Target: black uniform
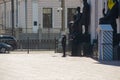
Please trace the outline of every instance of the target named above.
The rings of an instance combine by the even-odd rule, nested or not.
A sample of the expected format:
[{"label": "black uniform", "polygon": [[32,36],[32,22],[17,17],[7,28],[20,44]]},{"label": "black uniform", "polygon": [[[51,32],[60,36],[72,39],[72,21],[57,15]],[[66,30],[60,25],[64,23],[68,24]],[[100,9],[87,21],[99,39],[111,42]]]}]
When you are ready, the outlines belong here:
[{"label": "black uniform", "polygon": [[84,3],[82,16],[81,22],[83,26],[84,24],[85,28],[85,34],[88,34],[88,28],[90,20],[90,7],[88,3],[87,4],[87,0],[83,0],[83,5]]},{"label": "black uniform", "polygon": [[67,36],[63,35],[62,42],[63,53],[63,57],[67,56],[66,55],[65,51],[66,53],[66,37]]}]

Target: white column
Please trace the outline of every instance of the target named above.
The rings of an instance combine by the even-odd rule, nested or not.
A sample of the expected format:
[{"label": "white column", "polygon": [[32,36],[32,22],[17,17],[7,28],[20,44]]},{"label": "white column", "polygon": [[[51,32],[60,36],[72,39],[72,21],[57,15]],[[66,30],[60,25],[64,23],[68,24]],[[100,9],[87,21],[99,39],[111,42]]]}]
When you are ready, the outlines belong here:
[{"label": "white column", "polygon": [[31,10],[33,10],[32,15],[33,13],[33,18],[32,22],[33,26],[33,33],[37,33],[38,31],[39,26],[38,21],[38,1],[36,0],[31,1],[33,2],[32,5],[33,9]]},{"label": "white column", "polygon": [[96,30],[99,24],[99,20],[102,16],[103,18],[102,9],[103,11],[104,0],[90,0],[89,3],[90,1],[91,13],[90,26],[91,40],[92,41],[94,40],[92,39],[97,39],[97,34]]},{"label": "white column", "polygon": [[118,26],[118,30],[117,28],[119,34],[120,32],[120,0],[119,1],[119,17]]},{"label": "white column", "polygon": [[118,31],[119,29],[118,33],[120,33],[120,16],[119,18],[119,22]]},{"label": "white column", "polygon": [[90,3],[90,9],[91,7],[90,11],[91,9],[90,13],[91,11],[90,15],[91,13],[90,20],[90,28],[91,38],[91,42],[94,38],[95,39],[96,30],[95,25],[95,11],[96,7],[95,6],[95,1],[97,0],[91,0]]}]

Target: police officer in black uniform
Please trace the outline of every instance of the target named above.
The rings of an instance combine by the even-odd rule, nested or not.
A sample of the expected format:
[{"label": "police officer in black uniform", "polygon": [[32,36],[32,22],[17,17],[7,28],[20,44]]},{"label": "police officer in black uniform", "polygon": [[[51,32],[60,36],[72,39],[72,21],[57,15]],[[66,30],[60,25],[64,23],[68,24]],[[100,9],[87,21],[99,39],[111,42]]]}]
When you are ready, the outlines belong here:
[{"label": "police officer in black uniform", "polygon": [[66,57],[66,35],[63,35],[62,40],[62,44],[63,52],[63,56],[61,57]]},{"label": "police officer in black uniform", "polygon": [[73,29],[72,36],[72,51],[71,55],[73,56],[77,56],[81,53],[78,53],[82,50],[81,49],[79,46],[81,42],[80,43],[81,38],[80,40],[81,37],[80,37],[82,33],[82,27],[80,21],[81,23],[81,19],[82,13],[80,12],[81,8],[79,7],[77,7],[76,12],[77,13],[73,16],[74,18],[73,28],[71,29]]},{"label": "police officer in black uniform", "polygon": [[89,34],[88,28],[89,29],[88,27],[90,22],[90,6],[87,2],[87,0],[83,0],[83,6],[84,4],[83,9],[81,22],[83,26],[84,24],[85,28],[85,34]]}]

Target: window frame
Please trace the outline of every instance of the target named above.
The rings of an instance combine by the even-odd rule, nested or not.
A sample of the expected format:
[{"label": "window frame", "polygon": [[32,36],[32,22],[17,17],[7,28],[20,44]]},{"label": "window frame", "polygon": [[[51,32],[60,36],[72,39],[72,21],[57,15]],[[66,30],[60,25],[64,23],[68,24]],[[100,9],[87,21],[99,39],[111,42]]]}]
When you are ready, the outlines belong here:
[{"label": "window frame", "polygon": [[[43,28],[47,29],[48,28],[53,28],[53,18],[52,13],[53,15],[53,9],[49,7],[44,8],[41,10],[43,10],[42,16],[43,14]],[[44,20],[44,17],[48,16],[46,17],[50,16],[50,21],[49,23],[48,19]],[[47,14],[47,9],[50,10],[50,14],[48,10],[48,12]],[[48,21],[48,24],[46,24],[46,21]],[[46,12],[44,12],[45,8],[46,10]],[[50,26],[46,26],[49,25],[50,24]]]}]

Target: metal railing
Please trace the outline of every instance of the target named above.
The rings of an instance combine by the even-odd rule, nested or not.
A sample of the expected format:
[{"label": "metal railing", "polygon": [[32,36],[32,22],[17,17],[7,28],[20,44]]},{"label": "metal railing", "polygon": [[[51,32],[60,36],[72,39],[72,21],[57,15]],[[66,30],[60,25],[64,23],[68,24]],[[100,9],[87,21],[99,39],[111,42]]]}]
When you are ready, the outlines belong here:
[{"label": "metal railing", "polygon": [[43,49],[54,50],[55,49],[57,44],[56,43],[54,39],[53,40],[51,39],[52,40],[48,39],[40,39],[42,40],[35,39],[29,39],[29,38],[25,40],[17,40],[18,46],[17,50],[18,49],[22,49],[20,50],[24,49],[37,50]]}]

